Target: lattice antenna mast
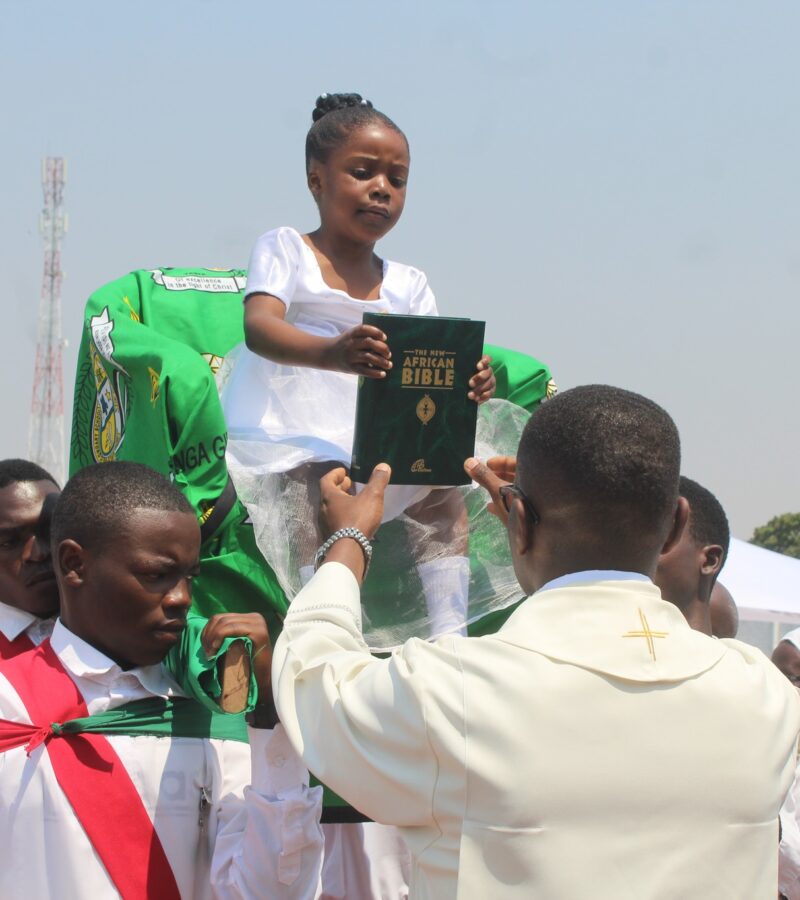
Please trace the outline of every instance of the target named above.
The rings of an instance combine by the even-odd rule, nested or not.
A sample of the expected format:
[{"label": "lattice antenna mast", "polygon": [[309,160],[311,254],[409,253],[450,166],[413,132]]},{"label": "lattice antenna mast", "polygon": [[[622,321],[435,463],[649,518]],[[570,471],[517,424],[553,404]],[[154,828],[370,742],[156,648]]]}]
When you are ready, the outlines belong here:
[{"label": "lattice antenna mast", "polygon": [[47,470],[63,485],[65,478],[62,354],[64,342],[61,335],[61,295],[62,275],[60,254],[62,239],[67,230],[67,219],[63,207],[63,196],[65,180],[65,160],[59,157],[49,157],[42,162],[42,175],[44,206],[40,221],[40,228],[44,244],[44,272],[39,308],[36,356],[32,398],[28,452],[29,458]]}]

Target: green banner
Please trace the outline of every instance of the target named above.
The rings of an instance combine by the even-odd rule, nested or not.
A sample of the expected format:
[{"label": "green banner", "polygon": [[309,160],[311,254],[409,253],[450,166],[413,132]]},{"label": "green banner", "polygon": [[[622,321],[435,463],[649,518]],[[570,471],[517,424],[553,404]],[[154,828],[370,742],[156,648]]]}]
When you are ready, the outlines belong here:
[{"label": "green banner", "polygon": [[[115,460],[141,461],[171,478],[195,508],[201,524],[209,520],[228,482],[225,454],[227,433],[213,375],[227,352],[243,339],[241,296],[247,275],[241,270],[161,269],[134,272],[99,289],[87,301],[76,376],[70,454],[70,474],[88,465]],[[287,607],[286,599],[256,547],[244,506],[237,499],[229,509],[219,510],[213,533],[204,537],[201,571],[194,588],[194,605],[205,617],[223,611],[258,611],[265,615],[274,640]]]}]

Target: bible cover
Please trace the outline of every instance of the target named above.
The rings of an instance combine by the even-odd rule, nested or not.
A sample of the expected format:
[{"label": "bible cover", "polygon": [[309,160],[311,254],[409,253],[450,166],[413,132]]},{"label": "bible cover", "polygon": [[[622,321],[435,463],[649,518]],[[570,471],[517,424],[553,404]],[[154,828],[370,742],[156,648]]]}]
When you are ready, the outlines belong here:
[{"label": "bible cover", "polygon": [[471,481],[462,468],[464,460],[473,455],[477,420],[477,403],[468,398],[469,382],[482,355],[485,323],[466,319],[439,317],[365,313],[362,323],[379,327],[387,336],[394,366],[384,379],[359,378],[351,474],[354,481],[365,483],[378,462],[388,462],[392,468],[391,483],[411,485],[461,485]]}]

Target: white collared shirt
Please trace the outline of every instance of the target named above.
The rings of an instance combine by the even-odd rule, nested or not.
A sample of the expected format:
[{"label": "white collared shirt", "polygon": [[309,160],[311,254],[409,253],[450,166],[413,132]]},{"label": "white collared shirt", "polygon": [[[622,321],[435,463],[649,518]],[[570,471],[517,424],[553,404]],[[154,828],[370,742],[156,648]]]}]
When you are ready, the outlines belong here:
[{"label": "white collared shirt", "polygon": [[546,583],[535,592],[538,594],[547,590],[596,582],[635,581],[650,582],[649,578],[642,573],[616,570],[584,570],[578,572],[570,573],[560,576]]},{"label": "white collared shirt", "polygon": [[51,635],[51,646],[79,688],[91,716],[133,701],[153,697],[169,697],[183,696],[181,689],[161,664],[124,670],[115,662],[71,632],[58,618]]},{"label": "white collared shirt", "polygon": [[28,612],[9,605],[0,601],[0,631],[9,641],[13,641],[23,633],[27,634],[30,640],[37,646],[51,634],[54,626],[55,618],[42,619]]},{"label": "white collared shirt", "polygon": [[[288,742],[281,726],[272,730],[250,729],[250,744],[212,739],[111,735],[107,737],[139,793],[164,848],[183,898],[316,898],[323,840],[319,823],[321,788],[308,789],[308,773]],[[0,754],[0,842],[3,863],[0,867],[0,894],[5,900],[56,897],[60,900],[100,900],[118,895],[57,782],[45,745],[39,747],[28,757],[23,746]],[[51,644],[93,713],[149,696],[177,696],[181,691],[161,665],[125,671],[57,621]],[[0,673],[0,717],[30,723],[26,709],[8,680]]]}]

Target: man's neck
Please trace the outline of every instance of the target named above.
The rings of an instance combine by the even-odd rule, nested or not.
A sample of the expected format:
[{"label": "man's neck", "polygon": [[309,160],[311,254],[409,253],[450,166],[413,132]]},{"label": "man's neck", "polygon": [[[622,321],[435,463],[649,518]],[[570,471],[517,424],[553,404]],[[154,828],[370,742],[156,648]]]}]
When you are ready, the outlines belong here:
[{"label": "man's neck", "polygon": [[683,606],[678,606],[692,629],[709,636],[712,636],[712,631],[709,605],[698,598],[694,598]]}]

